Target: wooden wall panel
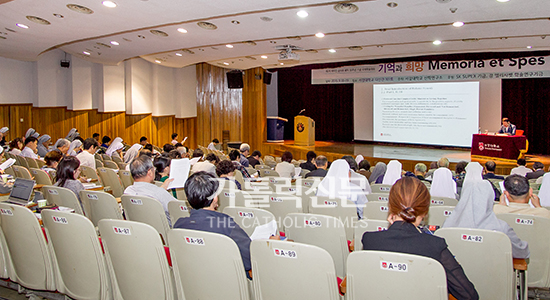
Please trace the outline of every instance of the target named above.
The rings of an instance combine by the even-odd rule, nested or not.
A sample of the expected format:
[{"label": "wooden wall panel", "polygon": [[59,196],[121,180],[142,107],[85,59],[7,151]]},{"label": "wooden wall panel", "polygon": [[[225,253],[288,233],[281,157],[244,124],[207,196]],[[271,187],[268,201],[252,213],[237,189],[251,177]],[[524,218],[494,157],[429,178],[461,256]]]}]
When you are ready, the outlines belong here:
[{"label": "wooden wall panel", "polygon": [[197,118],[176,119],[175,122],[176,133],[183,138],[188,137],[187,141],[184,145],[188,147],[193,149],[197,148],[198,143],[197,142]]},{"label": "wooden wall panel", "polygon": [[[264,154],[268,153],[262,149],[267,137],[267,129],[266,125],[267,121],[266,104],[266,87],[262,80],[264,71],[262,68],[255,68],[245,71],[244,85],[242,93],[242,122],[243,126],[242,135],[242,141],[250,144],[252,150],[260,150]],[[261,75],[260,79],[256,79],[255,75]]]}]

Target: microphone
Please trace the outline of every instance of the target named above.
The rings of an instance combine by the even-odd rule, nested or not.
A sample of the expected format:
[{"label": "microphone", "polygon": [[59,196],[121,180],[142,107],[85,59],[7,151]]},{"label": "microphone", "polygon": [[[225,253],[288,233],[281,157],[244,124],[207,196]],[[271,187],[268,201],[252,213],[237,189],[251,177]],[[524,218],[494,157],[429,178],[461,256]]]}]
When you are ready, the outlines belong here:
[{"label": "microphone", "polygon": [[299,113],[298,115],[302,114],[306,109],[302,109]]}]

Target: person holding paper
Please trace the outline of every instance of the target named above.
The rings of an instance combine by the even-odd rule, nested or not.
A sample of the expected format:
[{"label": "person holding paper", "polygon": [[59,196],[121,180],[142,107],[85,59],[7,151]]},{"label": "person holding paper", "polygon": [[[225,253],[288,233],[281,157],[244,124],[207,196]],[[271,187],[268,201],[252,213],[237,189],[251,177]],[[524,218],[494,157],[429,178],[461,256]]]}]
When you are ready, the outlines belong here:
[{"label": "person holding paper", "polygon": [[[507,213],[516,214],[530,215],[550,218],[550,211],[541,206],[539,197],[532,192],[534,191],[530,188],[528,179],[520,175],[510,175],[505,179],[504,184],[505,190],[502,194],[509,200],[509,204],[504,200],[504,196],[501,196],[500,205],[494,205],[493,210],[495,214]],[[534,207],[529,204],[530,200]]]},{"label": "person holding paper", "polygon": [[213,175],[205,172],[196,172],[186,182],[184,187],[187,198],[187,200],[193,209],[190,213],[190,217],[179,218],[175,224],[174,228],[190,229],[222,234],[234,240],[240,251],[244,267],[248,277],[251,270],[250,251],[250,247],[251,239],[243,229],[228,215],[217,211],[219,206],[218,202],[219,182]]},{"label": "person holding paper", "polygon": [[[0,180],[0,194],[6,194],[10,193],[12,189],[12,185],[10,184],[5,183],[3,180]],[[3,158],[4,154],[4,150],[1,146],[0,148],[0,160]],[[0,174],[4,174],[4,169],[1,169],[0,167]]]},{"label": "person holding paper", "polygon": [[176,200],[167,190],[168,185],[174,180],[172,179],[167,179],[162,186],[159,187],[152,183],[155,177],[155,169],[149,156],[143,155],[144,156],[139,156],[130,163],[130,170],[131,174],[134,179],[134,184],[125,189],[124,194],[140,196],[145,196],[153,198],[159,201],[162,205],[166,215],[169,224],[172,225],[168,209],[168,203],[171,201]]}]

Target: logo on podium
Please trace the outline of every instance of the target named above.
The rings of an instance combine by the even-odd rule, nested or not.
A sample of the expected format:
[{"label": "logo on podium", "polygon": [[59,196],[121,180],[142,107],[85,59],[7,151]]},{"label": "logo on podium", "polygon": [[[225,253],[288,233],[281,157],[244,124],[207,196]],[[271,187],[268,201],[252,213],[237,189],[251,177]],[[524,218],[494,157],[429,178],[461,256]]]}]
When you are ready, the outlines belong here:
[{"label": "logo on podium", "polygon": [[297,126],[297,131],[299,132],[303,132],[305,128],[304,124],[302,123],[298,123]]},{"label": "logo on podium", "polygon": [[483,142],[479,142],[479,150],[482,151],[485,149],[484,144]]}]

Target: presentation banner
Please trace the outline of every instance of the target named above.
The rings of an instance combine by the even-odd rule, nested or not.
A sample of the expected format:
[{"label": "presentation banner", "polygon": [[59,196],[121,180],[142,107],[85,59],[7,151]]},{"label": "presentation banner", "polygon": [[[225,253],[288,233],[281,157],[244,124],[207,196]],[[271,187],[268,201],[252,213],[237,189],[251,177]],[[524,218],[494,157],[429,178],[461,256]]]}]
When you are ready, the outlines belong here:
[{"label": "presentation banner", "polygon": [[375,64],[351,66],[336,68],[312,70],[312,84],[337,84],[364,83],[368,82],[377,83],[404,82],[455,81],[467,81],[489,79],[534,78],[550,77],[550,56],[531,56],[529,57],[507,58],[479,60],[469,60],[449,61],[441,60],[417,61]]}]

